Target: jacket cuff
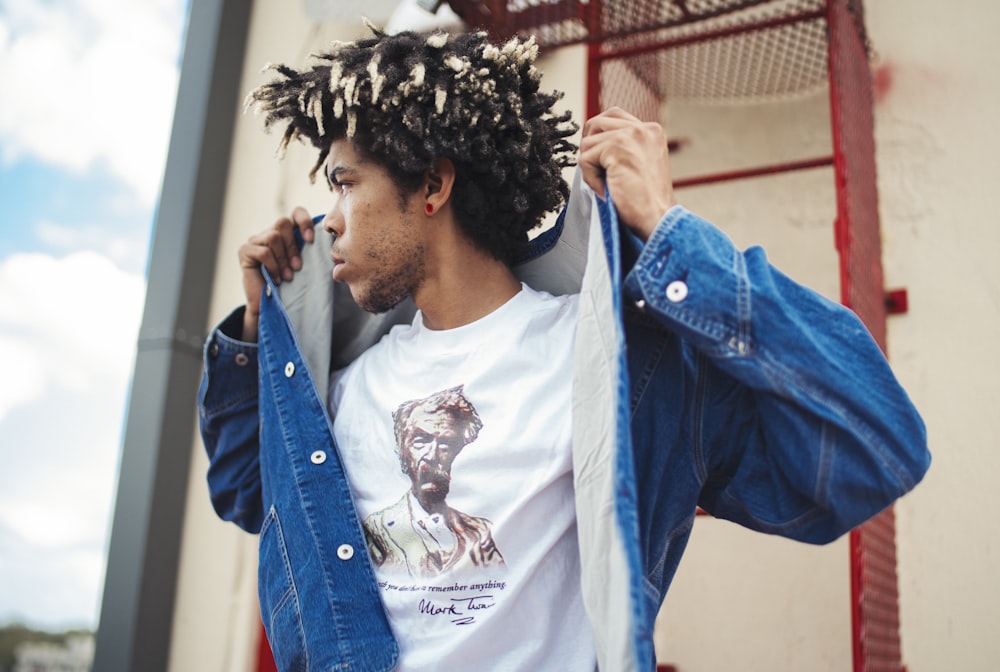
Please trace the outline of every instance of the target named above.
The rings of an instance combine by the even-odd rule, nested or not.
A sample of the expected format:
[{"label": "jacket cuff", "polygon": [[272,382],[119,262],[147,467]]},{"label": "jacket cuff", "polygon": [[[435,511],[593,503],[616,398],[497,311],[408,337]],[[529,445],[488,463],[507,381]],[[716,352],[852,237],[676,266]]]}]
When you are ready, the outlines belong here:
[{"label": "jacket cuff", "polygon": [[625,278],[625,293],[641,311],[653,313],[658,319],[709,354],[744,355],[749,352],[750,288],[743,256],[726,235],[710,223],[678,205],[669,209],[640,252],[632,269]]},{"label": "jacket cuff", "polygon": [[204,358],[203,412],[208,418],[256,397],[258,382],[258,345],[240,340],[245,307],[240,307],[231,313],[213,329],[205,343]]}]

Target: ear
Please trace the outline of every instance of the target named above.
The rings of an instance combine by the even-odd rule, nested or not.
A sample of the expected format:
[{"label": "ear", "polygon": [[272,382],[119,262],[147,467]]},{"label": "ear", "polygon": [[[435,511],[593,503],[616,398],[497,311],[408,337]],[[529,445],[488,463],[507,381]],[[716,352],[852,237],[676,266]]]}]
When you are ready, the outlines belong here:
[{"label": "ear", "polygon": [[438,158],[427,172],[424,195],[429,213],[437,212],[449,202],[455,179],[455,166],[449,158]]}]

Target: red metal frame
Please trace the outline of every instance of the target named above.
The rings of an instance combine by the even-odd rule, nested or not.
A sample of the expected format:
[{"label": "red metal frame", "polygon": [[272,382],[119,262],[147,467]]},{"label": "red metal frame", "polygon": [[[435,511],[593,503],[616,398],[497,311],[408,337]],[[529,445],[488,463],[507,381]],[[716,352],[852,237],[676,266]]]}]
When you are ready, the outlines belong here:
[{"label": "red metal frame", "polygon": [[259,630],[258,650],[256,672],[278,672],[277,667],[262,623]]},{"label": "red metal frame", "polygon": [[827,167],[834,165],[835,160],[833,156],[780,163],[738,170],[729,171],[673,180],[674,189],[718,183],[742,179],[772,175],[790,172],[795,172],[812,168]]},{"label": "red metal frame", "polygon": [[[887,305],[883,282],[874,145],[873,97],[860,0],[827,0],[829,39],[828,67],[837,195],[836,233],[841,272],[841,300],[859,315],[880,345],[885,350]],[[852,656],[854,672],[899,672],[904,669],[900,645],[894,514],[891,507],[850,534],[852,633]]]},{"label": "red metal frame", "polygon": [[898,314],[903,314],[908,312],[908,291],[904,288],[890,290],[885,293],[885,305],[887,314],[891,315]]},{"label": "red metal frame", "polygon": [[504,39],[516,34],[534,34],[542,27],[569,20],[578,20],[585,31],[573,37],[562,36],[551,44],[541,40],[546,46],[564,46],[586,42],[601,42],[727,16],[739,11],[774,2],[774,0],[731,0],[727,2],[703,3],[695,10],[688,6],[689,0],[673,0],[673,4],[680,10],[679,18],[658,20],[638,25],[608,29],[602,20],[601,3],[590,0],[558,0],[554,2],[536,2],[512,10],[508,8],[508,0],[448,0],[449,5],[468,25],[487,30],[495,38]]},{"label": "red metal frame", "polygon": [[[602,44],[597,41],[590,41],[587,45],[588,62],[587,71],[586,112],[586,118],[593,117],[601,111],[601,103],[600,99],[601,91],[601,54]],[[593,14],[589,17],[591,21],[599,21],[600,13],[604,0],[594,0]],[[593,23],[588,25],[588,33],[592,34],[599,31],[595,31]]]},{"label": "red metal frame", "polygon": [[[739,25],[709,30],[695,34],[655,41],[631,47],[607,50],[602,53],[603,59],[622,58],[650,52],[664,50],[746,34],[750,32],[758,32],[824,18],[827,14],[823,11],[807,11],[798,14],[757,21],[749,25]],[[651,31],[656,29],[643,29],[629,34],[637,34]]]}]

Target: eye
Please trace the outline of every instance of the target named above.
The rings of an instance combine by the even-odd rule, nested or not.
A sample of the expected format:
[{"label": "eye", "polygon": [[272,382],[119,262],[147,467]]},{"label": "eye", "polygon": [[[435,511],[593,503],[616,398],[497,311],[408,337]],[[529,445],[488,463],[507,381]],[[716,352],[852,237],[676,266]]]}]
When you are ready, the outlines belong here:
[{"label": "eye", "polygon": [[346,193],[349,183],[345,182],[335,179],[331,178],[329,181],[329,187],[331,191],[339,191],[343,194]]}]

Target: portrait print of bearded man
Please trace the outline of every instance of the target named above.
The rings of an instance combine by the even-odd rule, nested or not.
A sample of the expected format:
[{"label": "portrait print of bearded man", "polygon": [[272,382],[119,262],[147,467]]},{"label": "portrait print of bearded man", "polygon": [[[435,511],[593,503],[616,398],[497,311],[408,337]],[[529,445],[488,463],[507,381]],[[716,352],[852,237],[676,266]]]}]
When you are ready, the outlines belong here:
[{"label": "portrait print of bearded man", "polygon": [[504,561],[491,535],[491,523],[488,519],[467,514],[448,506],[446,499],[450,491],[452,463],[464,447],[476,439],[483,424],[478,413],[459,385],[420,399],[404,402],[393,413],[396,447],[402,471],[411,480],[411,487],[398,502],[366,517],[364,527],[370,553],[375,564],[386,569],[397,569],[413,576],[435,576],[452,569],[464,567],[479,568],[504,565]]}]

